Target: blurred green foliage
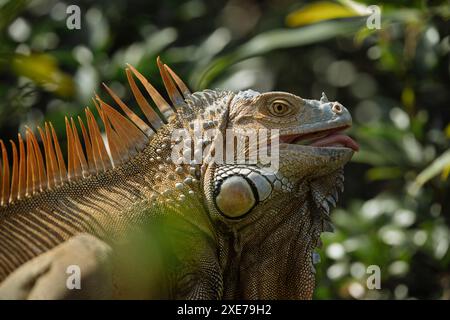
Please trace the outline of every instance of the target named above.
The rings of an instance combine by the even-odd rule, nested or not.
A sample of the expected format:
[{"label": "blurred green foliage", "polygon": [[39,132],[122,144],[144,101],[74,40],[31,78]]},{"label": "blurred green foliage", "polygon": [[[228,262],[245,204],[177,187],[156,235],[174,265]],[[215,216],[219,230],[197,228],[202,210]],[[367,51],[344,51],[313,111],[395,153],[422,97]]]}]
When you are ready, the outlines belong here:
[{"label": "blurred green foliage", "polygon": [[[341,101],[353,113],[355,125],[351,132],[361,144],[361,150],[346,168],[346,188],[338,208],[332,212],[337,232],[323,235],[322,261],[317,265],[318,283],[315,298],[396,299],[418,298],[450,299],[450,197],[448,177],[450,170],[449,142],[450,134],[450,26],[450,7],[448,1],[340,1],[262,0],[236,1],[176,0],[152,2],[142,1],[78,1],[72,3],[55,0],[17,1],[0,0],[0,134],[5,139],[13,138],[23,125],[35,126],[45,119],[52,121],[63,136],[63,115],[79,114],[95,91],[101,91],[99,84],[103,80],[132,105],[123,70],[126,62],[135,65],[161,90],[162,85],[157,74],[155,59],[158,54],[195,89],[222,87],[229,89],[284,90],[309,98],[318,98],[324,90],[330,99]],[[66,28],[66,7],[71,4],[79,4],[82,14],[80,31]],[[381,269],[381,290],[368,290],[366,285],[368,265],[378,265]],[[380,29],[367,29],[367,6],[377,4],[382,12]]]}]

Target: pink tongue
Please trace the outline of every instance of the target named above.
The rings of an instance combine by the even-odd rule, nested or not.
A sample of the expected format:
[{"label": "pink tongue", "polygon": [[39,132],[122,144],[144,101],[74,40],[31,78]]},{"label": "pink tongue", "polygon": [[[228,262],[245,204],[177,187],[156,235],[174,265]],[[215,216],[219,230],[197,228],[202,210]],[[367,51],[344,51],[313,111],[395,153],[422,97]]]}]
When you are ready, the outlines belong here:
[{"label": "pink tongue", "polygon": [[311,146],[319,147],[334,146],[338,145],[339,144],[352,149],[355,151],[359,151],[359,146],[353,139],[346,135],[338,133],[334,133],[323,138],[317,140],[312,143]]}]

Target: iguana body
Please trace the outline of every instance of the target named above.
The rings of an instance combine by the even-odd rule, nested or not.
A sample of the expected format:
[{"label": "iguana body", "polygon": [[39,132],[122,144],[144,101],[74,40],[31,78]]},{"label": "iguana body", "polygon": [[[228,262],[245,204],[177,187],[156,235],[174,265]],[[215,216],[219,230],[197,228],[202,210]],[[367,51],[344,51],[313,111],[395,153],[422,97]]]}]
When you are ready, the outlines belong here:
[{"label": "iguana body", "polygon": [[[178,220],[175,224],[168,224],[168,234],[175,235],[173,255],[176,259],[167,265],[166,298],[311,298],[314,286],[312,251],[319,243],[320,233],[329,227],[328,204],[337,201],[337,188],[342,188],[342,167],[351,157],[356,146],[351,139],[336,132],[351,126],[351,117],[341,104],[328,102],[324,96],[320,101],[303,99],[287,93],[273,92],[262,94],[250,91],[237,94],[229,91],[208,90],[191,94],[184,84],[169,68],[158,61],[161,73],[172,104],[168,104],[140,73],[130,66],[127,74],[132,91],[148,122],[141,120],[112,92],[108,90],[122,110],[122,115],[97,97],[97,106],[107,136],[111,159],[108,155],[92,113],[86,110],[87,124],[76,126],[75,121],[66,119],[68,146],[68,162],[64,162],[51,124],[39,130],[42,148],[29,129],[24,143],[19,135],[18,147],[12,142],[13,164],[10,169],[6,148],[2,142],[3,161],[0,218],[0,283],[17,268],[78,234],[90,233],[115,248],[127,238],[133,228],[152,223],[161,217]],[[173,147],[181,142],[173,139],[175,130],[185,130],[189,136],[212,128],[225,137],[225,129],[237,132],[244,129],[278,129],[280,134],[279,171],[267,174],[262,163],[248,164],[203,162],[173,163]],[[139,79],[158,107],[151,107],[134,82],[132,72]],[[204,141],[203,146],[211,146],[219,140],[217,133]],[[314,138],[313,145],[300,145],[305,138]],[[217,155],[217,149],[210,148],[209,156]]]}]

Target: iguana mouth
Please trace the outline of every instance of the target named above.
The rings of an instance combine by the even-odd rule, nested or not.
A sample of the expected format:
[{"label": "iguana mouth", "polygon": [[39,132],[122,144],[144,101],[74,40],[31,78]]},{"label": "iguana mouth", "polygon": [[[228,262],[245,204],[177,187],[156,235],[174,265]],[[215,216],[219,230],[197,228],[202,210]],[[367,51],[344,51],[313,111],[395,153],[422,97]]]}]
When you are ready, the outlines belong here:
[{"label": "iguana mouth", "polygon": [[283,143],[290,144],[303,145],[315,147],[344,147],[352,149],[354,151],[359,151],[359,146],[352,138],[342,132],[351,126],[344,126],[342,127],[322,130],[310,133],[300,134],[281,135],[279,140]]}]

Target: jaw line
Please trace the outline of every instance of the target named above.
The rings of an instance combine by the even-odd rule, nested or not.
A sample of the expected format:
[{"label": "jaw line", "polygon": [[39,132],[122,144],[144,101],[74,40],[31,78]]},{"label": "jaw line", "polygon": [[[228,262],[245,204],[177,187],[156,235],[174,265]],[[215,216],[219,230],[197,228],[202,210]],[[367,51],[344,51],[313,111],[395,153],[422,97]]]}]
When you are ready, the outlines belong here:
[{"label": "jaw line", "polygon": [[[288,144],[282,143],[284,144],[280,144],[279,157],[279,171],[287,177],[293,178],[297,183],[305,179],[311,179],[320,177],[326,175],[335,170],[344,166],[348,163],[353,156],[355,152],[353,149],[345,147],[317,147],[304,145]],[[307,166],[301,165],[305,163],[306,160]]]},{"label": "jaw line", "polygon": [[328,156],[332,153],[334,155],[338,155],[353,154],[356,152],[350,148],[346,147],[321,147],[306,145],[293,144],[285,143],[280,143],[280,152],[285,151],[290,152],[288,151],[294,152],[300,154],[308,154],[315,153],[319,155]]},{"label": "jaw line", "polygon": [[[294,141],[301,137],[304,139],[308,139],[308,135],[311,135],[329,132],[331,134],[334,132],[342,132],[352,127],[352,121],[339,119],[310,126],[306,128],[301,127],[296,130],[293,130],[288,133],[282,133],[281,131],[279,135],[280,139],[280,150],[287,150],[302,153],[309,153],[313,152],[324,155],[331,152],[335,154],[344,153],[342,154],[353,153],[356,151],[351,148],[343,146],[314,146],[294,143]],[[289,142],[283,142],[283,138],[289,140]],[[288,139],[292,136],[292,140]]]}]

